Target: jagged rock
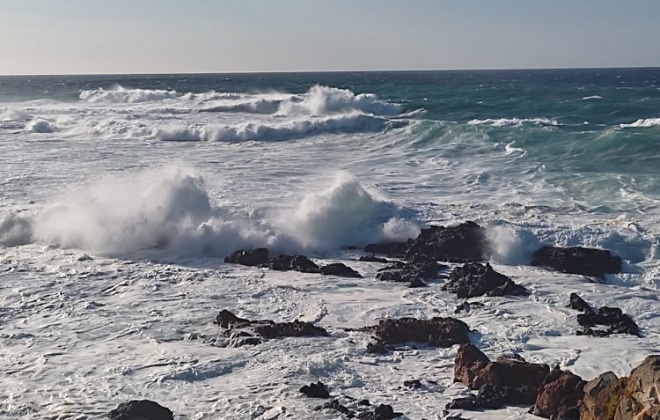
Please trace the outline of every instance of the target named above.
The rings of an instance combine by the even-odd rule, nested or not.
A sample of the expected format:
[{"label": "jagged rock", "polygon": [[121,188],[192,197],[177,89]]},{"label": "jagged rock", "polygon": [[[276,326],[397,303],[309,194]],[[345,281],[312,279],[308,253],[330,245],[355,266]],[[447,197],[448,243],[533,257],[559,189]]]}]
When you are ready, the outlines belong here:
[{"label": "jagged rock", "polygon": [[622,261],[620,257],[613,255],[607,250],[578,247],[571,247],[565,248],[546,246],[533,253],[532,266],[540,266],[566,273],[578,274],[602,278],[606,273],[620,273],[622,269]]},{"label": "jagged rock", "polygon": [[607,372],[602,374],[597,378],[586,383],[583,389],[584,395],[579,407],[580,419],[585,420],[613,420],[626,379],[620,379],[612,372]]},{"label": "jagged rock", "polygon": [[408,244],[405,242],[385,242],[381,243],[375,244],[370,244],[365,247],[364,251],[369,253],[376,254],[381,254],[386,255],[393,258],[401,258],[405,255]]},{"label": "jagged rock", "polygon": [[387,353],[387,349],[385,345],[382,341],[378,341],[374,343],[368,343],[367,348],[367,353],[376,354],[383,354]]},{"label": "jagged rock", "polygon": [[268,264],[270,269],[284,271],[290,270],[306,273],[320,273],[320,267],[304,255],[292,255],[281,254],[269,259]]},{"label": "jagged rock", "polygon": [[321,274],[326,275],[332,275],[341,277],[356,278],[364,278],[361,274],[349,267],[342,263],[333,263],[321,267]]},{"label": "jagged rock", "polygon": [[523,286],[515,284],[510,278],[495,271],[490,264],[483,265],[479,263],[468,263],[460,267],[455,267],[449,276],[449,281],[444,285],[442,289],[456,294],[460,298],[467,298],[485,295],[496,296],[509,295],[522,295],[527,294],[527,290]]},{"label": "jagged rock", "polygon": [[359,406],[370,406],[371,404],[369,400],[365,399],[361,400],[356,404]]},{"label": "jagged rock", "polygon": [[423,279],[433,279],[437,277],[439,271],[448,267],[438,263],[429,261],[420,263],[410,263],[398,262],[390,265],[380,270],[376,277],[379,281],[391,281],[395,282],[408,283],[410,287],[422,287],[427,286]]},{"label": "jagged rock", "polygon": [[351,410],[345,406],[341,404],[339,400],[335,399],[334,399],[329,402],[324,404],[323,406],[319,407],[319,409],[330,409],[335,410],[345,415],[349,418],[353,418],[356,414]]},{"label": "jagged rock", "polygon": [[230,339],[229,345],[233,347],[243,345],[254,345],[262,342],[261,338],[268,339],[284,337],[311,337],[328,336],[329,334],[326,330],[311,323],[307,322],[298,321],[279,323],[269,320],[251,320],[238,317],[226,310],[221,310],[214,322],[223,328],[228,328],[224,335]]},{"label": "jagged rock", "polygon": [[319,381],[319,382],[308,385],[301,387],[299,391],[309,398],[317,398],[326,399],[330,397],[329,391],[323,383]]},{"label": "jagged rock", "polygon": [[615,412],[615,420],[647,419],[646,418],[655,420],[660,418],[660,355],[649,356],[637,367],[633,369],[627,380]]},{"label": "jagged rock", "polygon": [[[518,355],[510,356],[500,356],[496,361],[492,361],[474,345],[467,343],[460,346],[455,357],[454,374],[454,381],[463,383],[471,389],[481,389],[488,385],[492,387],[484,390],[485,395],[493,396],[486,399],[496,401],[499,405],[514,404],[534,404],[537,392],[550,370],[547,364],[536,364],[528,362]],[[479,403],[481,407],[488,408],[483,404]]]},{"label": "jagged rock", "polygon": [[[601,307],[597,313],[581,298],[575,293],[571,293],[570,298],[570,307],[584,312],[576,317],[578,324],[582,326],[584,330],[576,332],[579,335],[588,335],[600,337],[608,336],[611,334],[623,334],[623,333],[640,336],[639,328],[629,315],[624,314],[620,308],[610,307]],[[596,329],[597,325],[606,326],[608,329]]]},{"label": "jagged rock", "polygon": [[470,395],[466,397],[456,398],[449,402],[445,407],[447,409],[458,409],[474,411],[480,410],[482,408],[477,404],[476,396]]},{"label": "jagged rock", "polygon": [[403,383],[405,387],[413,389],[418,389],[422,387],[422,385],[420,381],[416,379],[414,380],[407,380]]},{"label": "jagged rock", "polygon": [[391,262],[385,258],[377,257],[374,255],[368,255],[366,256],[361,256],[358,261],[368,262],[387,263]]},{"label": "jagged rock", "polygon": [[373,411],[370,411],[359,413],[356,418],[362,420],[390,420],[399,417],[403,416],[403,413],[395,412],[390,405],[381,404],[375,407]]},{"label": "jagged rock", "polygon": [[468,312],[473,308],[483,307],[484,305],[483,303],[479,302],[470,302],[466,301],[456,306],[454,311],[455,315],[463,311]]},{"label": "jagged rock", "polygon": [[469,221],[458,225],[449,227],[433,226],[422,230],[419,236],[414,241],[409,241],[405,256],[408,261],[416,262],[421,261],[438,261],[459,262],[482,261],[487,248],[485,229],[473,222]]},{"label": "jagged rock", "polygon": [[583,389],[586,382],[580,377],[568,371],[561,371],[557,365],[544,380],[535,402],[530,412],[535,415],[549,419],[557,416],[559,413],[574,410],[583,396]]},{"label": "jagged rock", "polygon": [[269,253],[268,249],[264,248],[257,248],[250,250],[240,250],[236,251],[229,256],[224,259],[224,262],[238,264],[248,266],[266,266],[268,263]]},{"label": "jagged rock", "polygon": [[335,410],[343,414],[347,418],[355,418],[363,420],[390,420],[401,416],[404,414],[395,412],[391,406],[382,404],[372,407],[368,400],[362,400],[357,404],[358,408],[357,412],[348,408],[337,399],[333,399],[333,400],[316,409],[330,409]]},{"label": "jagged rock", "polygon": [[123,403],[122,403],[115,409],[110,412],[108,416],[110,420],[173,420],[173,415],[172,411],[162,406],[155,402],[147,400],[135,400]]},{"label": "jagged rock", "polygon": [[423,320],[405,317],[397,319],[387,319],[380,321],[377,325],[364,328],[363,331],[371,331],[379,342],[386,344],[403,344],[409,342],[416,342],[441,347],[449,347],[455,344],[465,343],[469,342],[468,335],[470,331],[468,325],[461,321],[453,318],[434,317],[430,320]]}]

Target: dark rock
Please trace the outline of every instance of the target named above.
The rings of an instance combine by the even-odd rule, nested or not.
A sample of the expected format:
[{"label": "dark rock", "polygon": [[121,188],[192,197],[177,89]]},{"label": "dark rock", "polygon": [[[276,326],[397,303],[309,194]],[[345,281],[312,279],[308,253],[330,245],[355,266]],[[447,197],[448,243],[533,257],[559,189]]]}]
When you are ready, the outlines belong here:
[{"label": "dark rock", "polygon": [[319,382],[308,385],[301,387],[299,391],[309,398],[317,398],[326,399],[330,397],[329,391],[323,383],[319,381]]},{"label": "dark rock", "polygon": [[390,405],[381,404],[374,408],[373,412],[363,412],[358,414],[356,418],[362,420],[389,420],[400,417],[404,414],[400,413],[394,411]]},{"label": "dark rock", "polygon": [[468,312],[473,308],[479,307],[483,307],[484,305],[483,303],[479,302],[470,302],[466,301],[458,305],[454,311],[455,315],[463,311]]},{"label": "dark rock", "polygon": [[364,399],[362,400],[361,400],[356,404],[359,406],[369,406],[371,405],[369,401],[370,400]]},{"label": "dark rock", "polygon": [[397,258],[401,258],[405,255],[407,247],[407,242],[383,242],[385,243],[371,244],[367,245],[363,251],[374,254],[381,254],[386,255],[390,257]]},{"label": "dark rock", "polygon": [[563,248],[546,246],[534,253],[531,265],[544,267],[566,273],[578,274],[602,278],[606,273],[620,273],[622,269],[622,261],[620,257],[611,254],[610,251],[598,249],[578,247]]},{"label": "dark rock", "polygon": [[570,293],[570,300],[569,307],[578,311],[586,313],[594,313],[594,312],[590,305],[584,301],[581,297],[575,293]]},{"label": "dark rock", "polygon": [[414,278],[414,279],[410,281],[409,287],[411,288],[415,288],[426,287],[427,285],[424,281],[419,278]]},{"label": "dark rock", "polygon": [[415,379],[416,380],[408,380],[404,381],[404,386],[408,388],[414,389],[418,389],[422,387],[422,385],[420,381]]},{"label": "dark rock", "polygon": [[342,263],[333,263],[321,267],[321,274],[326,275],[332,275],[341,277],[356,278],[364,278],[361,274],[349,267]]},{"label": "dark rock", "polygon": [[445,265],[434,262],[411,263],[397,262],[386,267],[377,274],[376,278],[381,281],[390,281],[404,283],[408,283],[410,287],[422,287],[427,286],[423,279],[432,279],[436,278],[440,270],[447,268]]},{"label": "dark rock", "polygon": [[585,382],[582,378],[568,371],[562,371],[556,366],[545,379],[540,389],[535,402],[530,411],[532,414],[549,419],[561,412],[565,413],[574,409],[583,396],[583,390]]},{"label": "dark rock", "polygon": [[405,318],[381,320],[376,326],[367,327],[363,330],[368,331],[372,331],[377,340],[386,344],[403,344],[409,342],[416,342],[441,347],[449,347],[455,344],[465,343],[469,342],[468,335],[470,331],[468,325],[461,321],[453,318],[434,317],[430,320],[421,320],[414,318]]},{"label": "dark rock", "polygon": [[390,261],[384,258],[378,257],[374,255],[370,255],[366,256],[361,256],[358,261],[370,262],[385,263],[389,263]]},{"label": "dark rock", "polygon": [[258,248],[250,250],[240,250],[236,251],[229,256],[224,259],[224,262],[238,264],[248,266],[265,266],[268,264],[268,260],[269,254],[268,249],[264,248]]},{"label": "dark rock", "polygon": [[526,294],[527,292],[525,288],[514,283],[510,278],[495,271],[490,264],[483,265],[479,263],[468,263],[460,267],[455,267],[449,276],[449,281],[444,285],[442,289],[456,294],[460,298],[467,298],[485,295],[485,294],[497,296],[508,295],[506,294],[517,295]]},{"label": "dark rock", "polygon": [[378,341],[374,343],[368,343],[367,348],[367,353],[376,354],[383,354],[387,353],[387,349],[385,345],[382,341]]},{"label": "dark rock", "polygon": [[345,406],[340,403],[338,399],[334,399],[329,402],[324,404],[321,408],[326,409],[330,409],[335,410],[345,415],[349,418],[353,418],[356,414],[351,410]]},{"label": "dark rock", "polygon": [[[571,297],[570,307],[583,311],[584,313],[577,315],[578,324],[583,327],[583,331],[578,331],[578,335],[589,335],[599,337],[604,337],[613,334],[628,334],[640,336],[639,328],[629,315],[624,314],[620,308],[610,307],[601,307],[597,313],[583,300],[576,294],[572,292]],[[608,329],[594,329],[598,325],[604,326]]]},{"label": "dark rock", "polygon": [[283,271],[291,270],[306,273],[320,273],[320,267],[304,255],[292,255],[281,254],[269,259],[268,265],[271,269]]},{"label": "dark rock", "polygon": [[477,411],[482,409],[477,403],[476,398],[473,394],[469,396],[454,399],[444,407],[447,409],[460,409],[464,410]]},{"label": "dark rock", "polygon": [[231,326],[239,325],[242,326],[249,325],[252,321],[242,318],[238,317],[231,312],[227,310],[221,310],[215,319],[214,323],[224,328],[228,328]]},{"label": "dark rock", "polygon": [[255,326],[254,331],[257,334],[265,338],[294,337],[311,337],[328,336],[329,334],[324,328],[313,325],[312,323],[299,321],[293,321],[295,322],[277,323],[273,323]]},{"label": "dark rock", "polygon": [[122,403],[115,409],[110,412],[108,416],[110,420],[173,420],[173,415],[172,411],[162,406],[155,402],[147,400],[133,400],[133,401]]},{"label": "dark rock", "polygon": [[498,409],[502,407],[507,401],[505,400],[506,396],[504,395],[506,392],[504,387],[497,387],[492,384],[484,384],[479,390],[476,399],[476,404],[479,408],[490,409]]},{"label": "dark rock", "polygon": [[[552,416],[550,420],[582,420],[580,416],[580,410],[576,407],[561,407],[556,414]],[[601,420],[600,418],[596,420]]]},{"label": "dark rock", "polygon": [[405,257],[408,261],[440,261],[459,262],[482,261],[487,248],[485,229],[473,222],[468,221],[459,225],[449,227],[433,226],[422,230],[419,236],[414,240],[408,242]]}]

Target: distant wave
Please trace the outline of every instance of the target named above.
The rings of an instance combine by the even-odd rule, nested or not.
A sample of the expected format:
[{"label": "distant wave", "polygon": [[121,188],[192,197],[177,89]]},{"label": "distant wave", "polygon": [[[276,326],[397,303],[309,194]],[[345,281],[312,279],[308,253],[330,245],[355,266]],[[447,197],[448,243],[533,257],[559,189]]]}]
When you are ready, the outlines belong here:
[{"label": "distant wave", "polygon": [[486,125],[495,127],[516,126],[521,126],[529,124],[535,125],[548,126],[561,126],[556,120],[547,118],[530,118],[526,119],[514,118],[502,118],[500,119],[485,119],[481,120],[477,119],[474,119],[468,122],[469,125]]},{"label": "distant wave", "polygon": [[650,118],[646,119],[639,119],[633,123],[627,124],[620,124],[620,128],[645,128],[656,127],[660,126],[660,118]]},{"label": "distant wave", "polygon": [[333,117],[316,117],[295,120],[277,124],[267,123],[247,123],[235,126],[225,125],[209,125],[201,127],[178,127],[158,129],[154,136],[158,139],[164,141],[211,141],[236,142],[252,140],[265,141],[278,141],[294,139],[316,134],[335,133],[379,132],[392,125],[387,119],[361,114],[352,114]]},{"label": "distant wave", "polygon": [[177,98],[180,96],[176,91],[170,90],[133,89],[128,89],[118,85],[110,89],[101,88],[89,90],[85,90],[80,93],[79,98],[83,101],[91,103],[138,103],[167,100]]},{"label": "distant wave", "polygon": [[600,96],[598,95],[595,95],[591,96],[583,97],[582,100],[597,100],[604,99]]}]

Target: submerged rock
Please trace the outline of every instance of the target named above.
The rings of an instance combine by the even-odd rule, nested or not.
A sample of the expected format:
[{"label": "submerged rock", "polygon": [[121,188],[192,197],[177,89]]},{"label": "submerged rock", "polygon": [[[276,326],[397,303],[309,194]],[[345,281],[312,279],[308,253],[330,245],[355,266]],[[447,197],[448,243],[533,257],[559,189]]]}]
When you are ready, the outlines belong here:
[{"label": "submerged rock", "polygon": [[172,411],[162,406],[155,402],[147,400],[135,400],[123,403],[122,403],[115,409],[110,412],[108,416],[110,420],[173,420],[173,415]]},{"label": "submerged rock", "polygon": [[324,328],[316,326],[312,323],[299,321],[287,322],[280,323],[269,320],[251,320],[238,317],[228,310],[222,310],[217,316],[214,323],[226,329],[224,336],[230,339],[229,345],[234,347],[244,345],[252,345],[259,344],[262,338],[269,339],[287,337],[320,337],[329,336],[329,334]]},{"label": "submerged rock", "polygon": [[238,264],[248,266],[266,266],[268,263],[269,253],[268,249],[264,248],[257,248],[250,250],[239,250],[234,252],[229,256],[224,259],[224,262]]},{"label": "submerged rock", "polygon": [[[449,347],[455,344],[467,343],[469,340],[468,335],[470,331],[468,325],[459,320],[452,318],[435,317],[429,320],[423,320],[405,317],[407,318],[390,319],[386,319],[379,322],[379,324],[361,329],[364,331],[368,331],[372,332],[377,341],[384,344],[404,344],[410,342],[415,342],[440,347]],[[383,348],[378,345],[377,349]]]},{"label": "submerged rock", "polygon": [[470,302],[466,300],[462,303],[456,306],[454,313],[457,314],[464,311],[468,312],[474,308],[479,308],[484,307],[484,304],[480,302]]},{"label": "submerged rock", "polygon": [[[576,333],[579,335],[589,335],[599,337],[604,337],[613,334],[628,334],[640,336],[639,328],[629,315],[624,314],[620,308],[612,307],[602,307],[596,312],[591,306],[575,293],[571,293],[569,307],[584,312],[576,317],[579,324],[584,328]],[[605,329],[597,328],[598,325],[608,327]]]},{"label": "submerged rock", "polygon": [[333,263],[323,266],[320,270],[321,274],[326,275],[332,275],[341,277],[356,278],[364,278],[361,274],[349,267],[342,263]]},{"label": "submerged rock", "polygon": [[358,261],[368,262],[387,263],[391,262],[385,258],[377,257],[374,255],[368,255],[366,256],[361,256]]},{"label": "submerged rock", "polygon": [[385,242],[381,243],[375,244],[370,244],[365,247],[364,251],[369,253],[386,255],[393,258],[403,258],[405,255],[408,246],[408,242]]},{"label": "submerged rock", "polygon": [[318,398],[325,399],[330,398],[330,394],[327,388],[323,383],[319,381],[319,382],[308,385],[301,387],[299,391],[309,398]]},{"label": "submerged rock", "polygon": [[518,296],[527,294],[527,290],[522,286],[515,283],[508,277],[495,271],[490,264],[483,265],[479,263],[467,263],[461,267],[457,267],[450,273],[448,282],[444,285],[442,289],[456,294],[460,298],[467,298],[485,295],[492,296],[498,296],[511,295]]},{"label": "submerged rock", "polygon": [[604,277],[605,274],[612,273],[620,273],[622,269],[622,261],[620,257],[613,255],[607,250],[579,247],[571,247],[565,248],[545,246],[534,253],[531,265],[544,267],[565,273],[578,274],[595,277]]}]

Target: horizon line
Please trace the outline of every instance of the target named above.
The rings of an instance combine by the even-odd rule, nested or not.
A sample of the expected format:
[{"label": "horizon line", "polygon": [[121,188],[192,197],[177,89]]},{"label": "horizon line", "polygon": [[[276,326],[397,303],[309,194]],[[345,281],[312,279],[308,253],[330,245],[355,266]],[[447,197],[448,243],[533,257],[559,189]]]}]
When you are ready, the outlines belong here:
[{"label": "horizon line", "polygon": [[253,74],[318,74],[341,73],[411,73],[434,72],[468,72],[515,71],[532,71],[565,70],[605,70],[628,69],[660,69],[660,65],[655,65],[651,66],[624,66],[602,67],[548,67],[526,68],[522,67],[518,68],[476,68],[454,69],[398,69],[376,70],[306,70],[298,71],[292,70],[270,71],[207,71],[185,72],[160,72],[132,73],[128,72],[94,73],[50,73],[0,74],[0,77],[52,77],[75,76],[165,76],[188,75],[231,75],[242,74],[246,75]]}]

